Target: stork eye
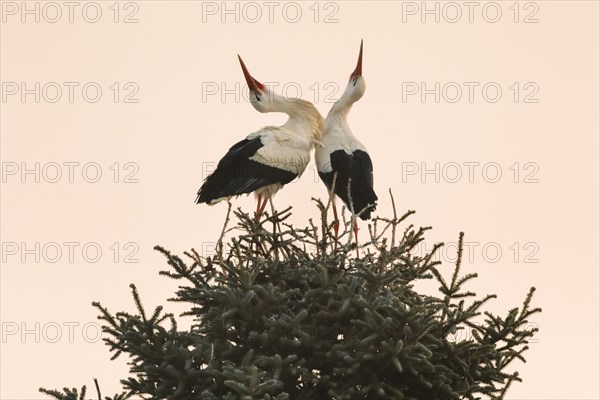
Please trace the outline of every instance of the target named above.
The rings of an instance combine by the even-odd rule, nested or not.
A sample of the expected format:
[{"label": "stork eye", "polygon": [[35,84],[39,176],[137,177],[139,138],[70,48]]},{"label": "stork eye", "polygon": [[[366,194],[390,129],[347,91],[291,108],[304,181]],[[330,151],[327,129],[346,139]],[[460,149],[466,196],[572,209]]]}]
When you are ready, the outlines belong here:
[{"label": "stork eye", "polygon": [[359,77],[355,77],[353,80],[353,86],[356,86],[358,78]]},{"label": "stork eye", "polygon": [[256,100],[260,102],[261,100],[261,99],[258,93],[255,93]]}]

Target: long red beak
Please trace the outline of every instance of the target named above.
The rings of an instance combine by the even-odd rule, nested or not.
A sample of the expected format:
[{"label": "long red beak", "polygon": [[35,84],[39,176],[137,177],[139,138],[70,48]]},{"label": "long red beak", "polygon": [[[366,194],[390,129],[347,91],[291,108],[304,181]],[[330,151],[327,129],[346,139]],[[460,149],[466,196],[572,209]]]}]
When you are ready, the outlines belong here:
[{"label": "long red beak", "polygon": [[264,87],[262,84],[252,77],[240,56],[238,54],[238,58],[250,91],[258,91],[258,90],[263,88]]},{"label": "long red beak", "polygon": [[361,43],[357,65],[355,69],[351,75],[350,79],[351,79],[358,76],[362,76],[362,66],[363,46],[363,42],[361,39]]}]

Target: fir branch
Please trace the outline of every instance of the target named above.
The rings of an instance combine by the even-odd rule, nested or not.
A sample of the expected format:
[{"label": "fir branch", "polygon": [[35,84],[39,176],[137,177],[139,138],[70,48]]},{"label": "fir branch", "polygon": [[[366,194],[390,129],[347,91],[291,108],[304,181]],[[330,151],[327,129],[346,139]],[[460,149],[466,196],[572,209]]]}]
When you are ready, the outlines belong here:
[{"label": "fir branch", "polygon": [[[168,269],[159,273],[181,283],[171,301],[188,305],[182,317],[193,317],[191,329],[179,329],[176,318],[159,306],[147,315],[135,285],[130,285],[136,311],[111,313],[97,302],[92,303],[99,313],[105,342],[114,358],[122,354],[128,355],[129,376],[121,381],[124,391],[111,400],[121,400],[134,396],[150,399],[296,399],[300,398],[360,400],[365,399],[462,399],[503,398],[511,384],[521,380],[520,376],[505,371],[514,360],[524,361],[528,345],[538,329],[529,325],[530,318],[541,310],[531,306],[534,287],[529,291],[521,307],[510,309],[500,317],[484,309],[496,295],[479,296],[466,288],[478,275],[474,273],[461,274],[463,234],[459,235],[458,257],[453,269],[446,275],[435,257],[443,243],[436,243],[430,252],[420,256],[414,252],[430,227],[415,227],[406,220],[414,211],[399,216],[391,191],[393,214],[391,219],[375,217],[369,227],[369,239],[359,246],[352,243],[355,216],[351,207],[349,220],[345,208],[340,213],[340,237],[334,238],[327,215],[332,199],[326,204],[314,198],[321,221],[300,229],[289,223],[290,208],[280,211],[273,209],[259,221],[238,209],[232,212],[238,224],[228,230],[230,209],[221,230],[219,253],[213,257],[202,257],[192,248],[183,259],[158,246],[154,248],[165,256]],[[84,400],[85,390],[65,389],[61,392],[40,388],[41,393],[60,400]],[[436,294],[419,293],[413,286],[422,279],[435,279],[441,286]],[[462,338],[457,336],[469,329],[473,337]],[[239,232],[225,242],[225,235],[233,230]]]}]

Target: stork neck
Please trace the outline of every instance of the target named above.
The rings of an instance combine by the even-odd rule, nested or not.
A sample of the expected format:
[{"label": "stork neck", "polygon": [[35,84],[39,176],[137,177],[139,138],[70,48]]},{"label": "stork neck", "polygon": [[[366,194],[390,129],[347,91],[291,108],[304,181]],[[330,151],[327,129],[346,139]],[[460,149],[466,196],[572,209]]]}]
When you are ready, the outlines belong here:
[{"label": "stork neck", "polygon": [[318,141],[321,137],[324,126],[324,120],[313,104],[301,99],[286,99],[281,97],[279,100],[280,110],[288,115],[289,119],[284,125],[284,126],[305,136],[312,141]]},{"label": "stork neck", "polygon": [[300,99],[290,98],[286,98],[280,95],[274,94],[274,102],[278,110],[288,115],[292,119],[302,119],[305,113],[301,106],[299,106]]},{"label": "stork neck", "polygon": [[352,107],[353,103],[351,103],[340,105],[340,104],[339,100],[332,108],[329,113],[327,117],[329,119],[334,119],[346,121],[348,115]]},{"label": "stork neck", "polygon": [[366,88],[365,79],[361,76],[356,76],[349,81],[346,88],[337,102],[332,107],[327,117],[329,119],[335,119],[345,121],[348,114],[351,109],[353,104],[362,98]]},{"label": "stork neck", "polygon": [[350,111],[354,103],[354,101],[347,95],[346,91],[340,98],[332,107],[328,114],[327,119],[333,119],[345,122]]}]

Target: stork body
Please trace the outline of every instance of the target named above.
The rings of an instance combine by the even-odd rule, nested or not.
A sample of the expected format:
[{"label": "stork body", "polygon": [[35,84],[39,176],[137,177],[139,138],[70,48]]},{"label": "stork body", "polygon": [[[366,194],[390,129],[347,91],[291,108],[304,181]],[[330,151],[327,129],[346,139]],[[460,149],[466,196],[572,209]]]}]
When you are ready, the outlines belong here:
[{"label": "stork body", "polygon": [[[335,220],[334,229],[337,238],[339,226],[335,199],[336,195],[358,216],[364,220],[369,219],[373,210],[375,210],[377,198],[373,188],[373,167],[371,159],[365,147],[353,134],[347,122],[347,116],[353,104],[362,97],[366,89],[366,84],[362,74],[362,41],[356,70],[351,74],[349,82],[344,92],[338,101],[334,104],[325,121],[325,130],[321,139],[322,146],[316,148],[315,154],[317,169],[320,177],[330,192]],[[357,242],[358,230],[356,221],[354,221],[354,231]]]},{"label": "stork body", "polygon": [[[373,189],[373,167],[371,159],[365,147],[349,130],[345,130],[339,126],[330,130],[331,113],[326,120],[327,127],[322,142],[324,148],[317,148],[315,155],[319,176],[330,192],[337,196],[350,208],[350,199],[352,203],[352,208],[355,214],[363,220],[369,220],[376,206],[377,196]],[[350,182],[350,193],[348,193],[348,186]]]},{"label": "stork body", "polygon": [[219,162],[215,171],[206,178],[197,195],[196,203],[214,204],[225,199],[254,191],[258,199],[256,219],[260,217],[269,199],[286,184],[302,174],[310,161],[310,153],[320,138],[324,127],[323,119],[312,103],[299,99],[289,99],[278,95],[257,81],[251,76],[240,57],[240,62],[249,87],[251,104],[260,112],[285,112],[289,117],[288,121],[281,127],[268,126],[252,133],[231,147]]}]

